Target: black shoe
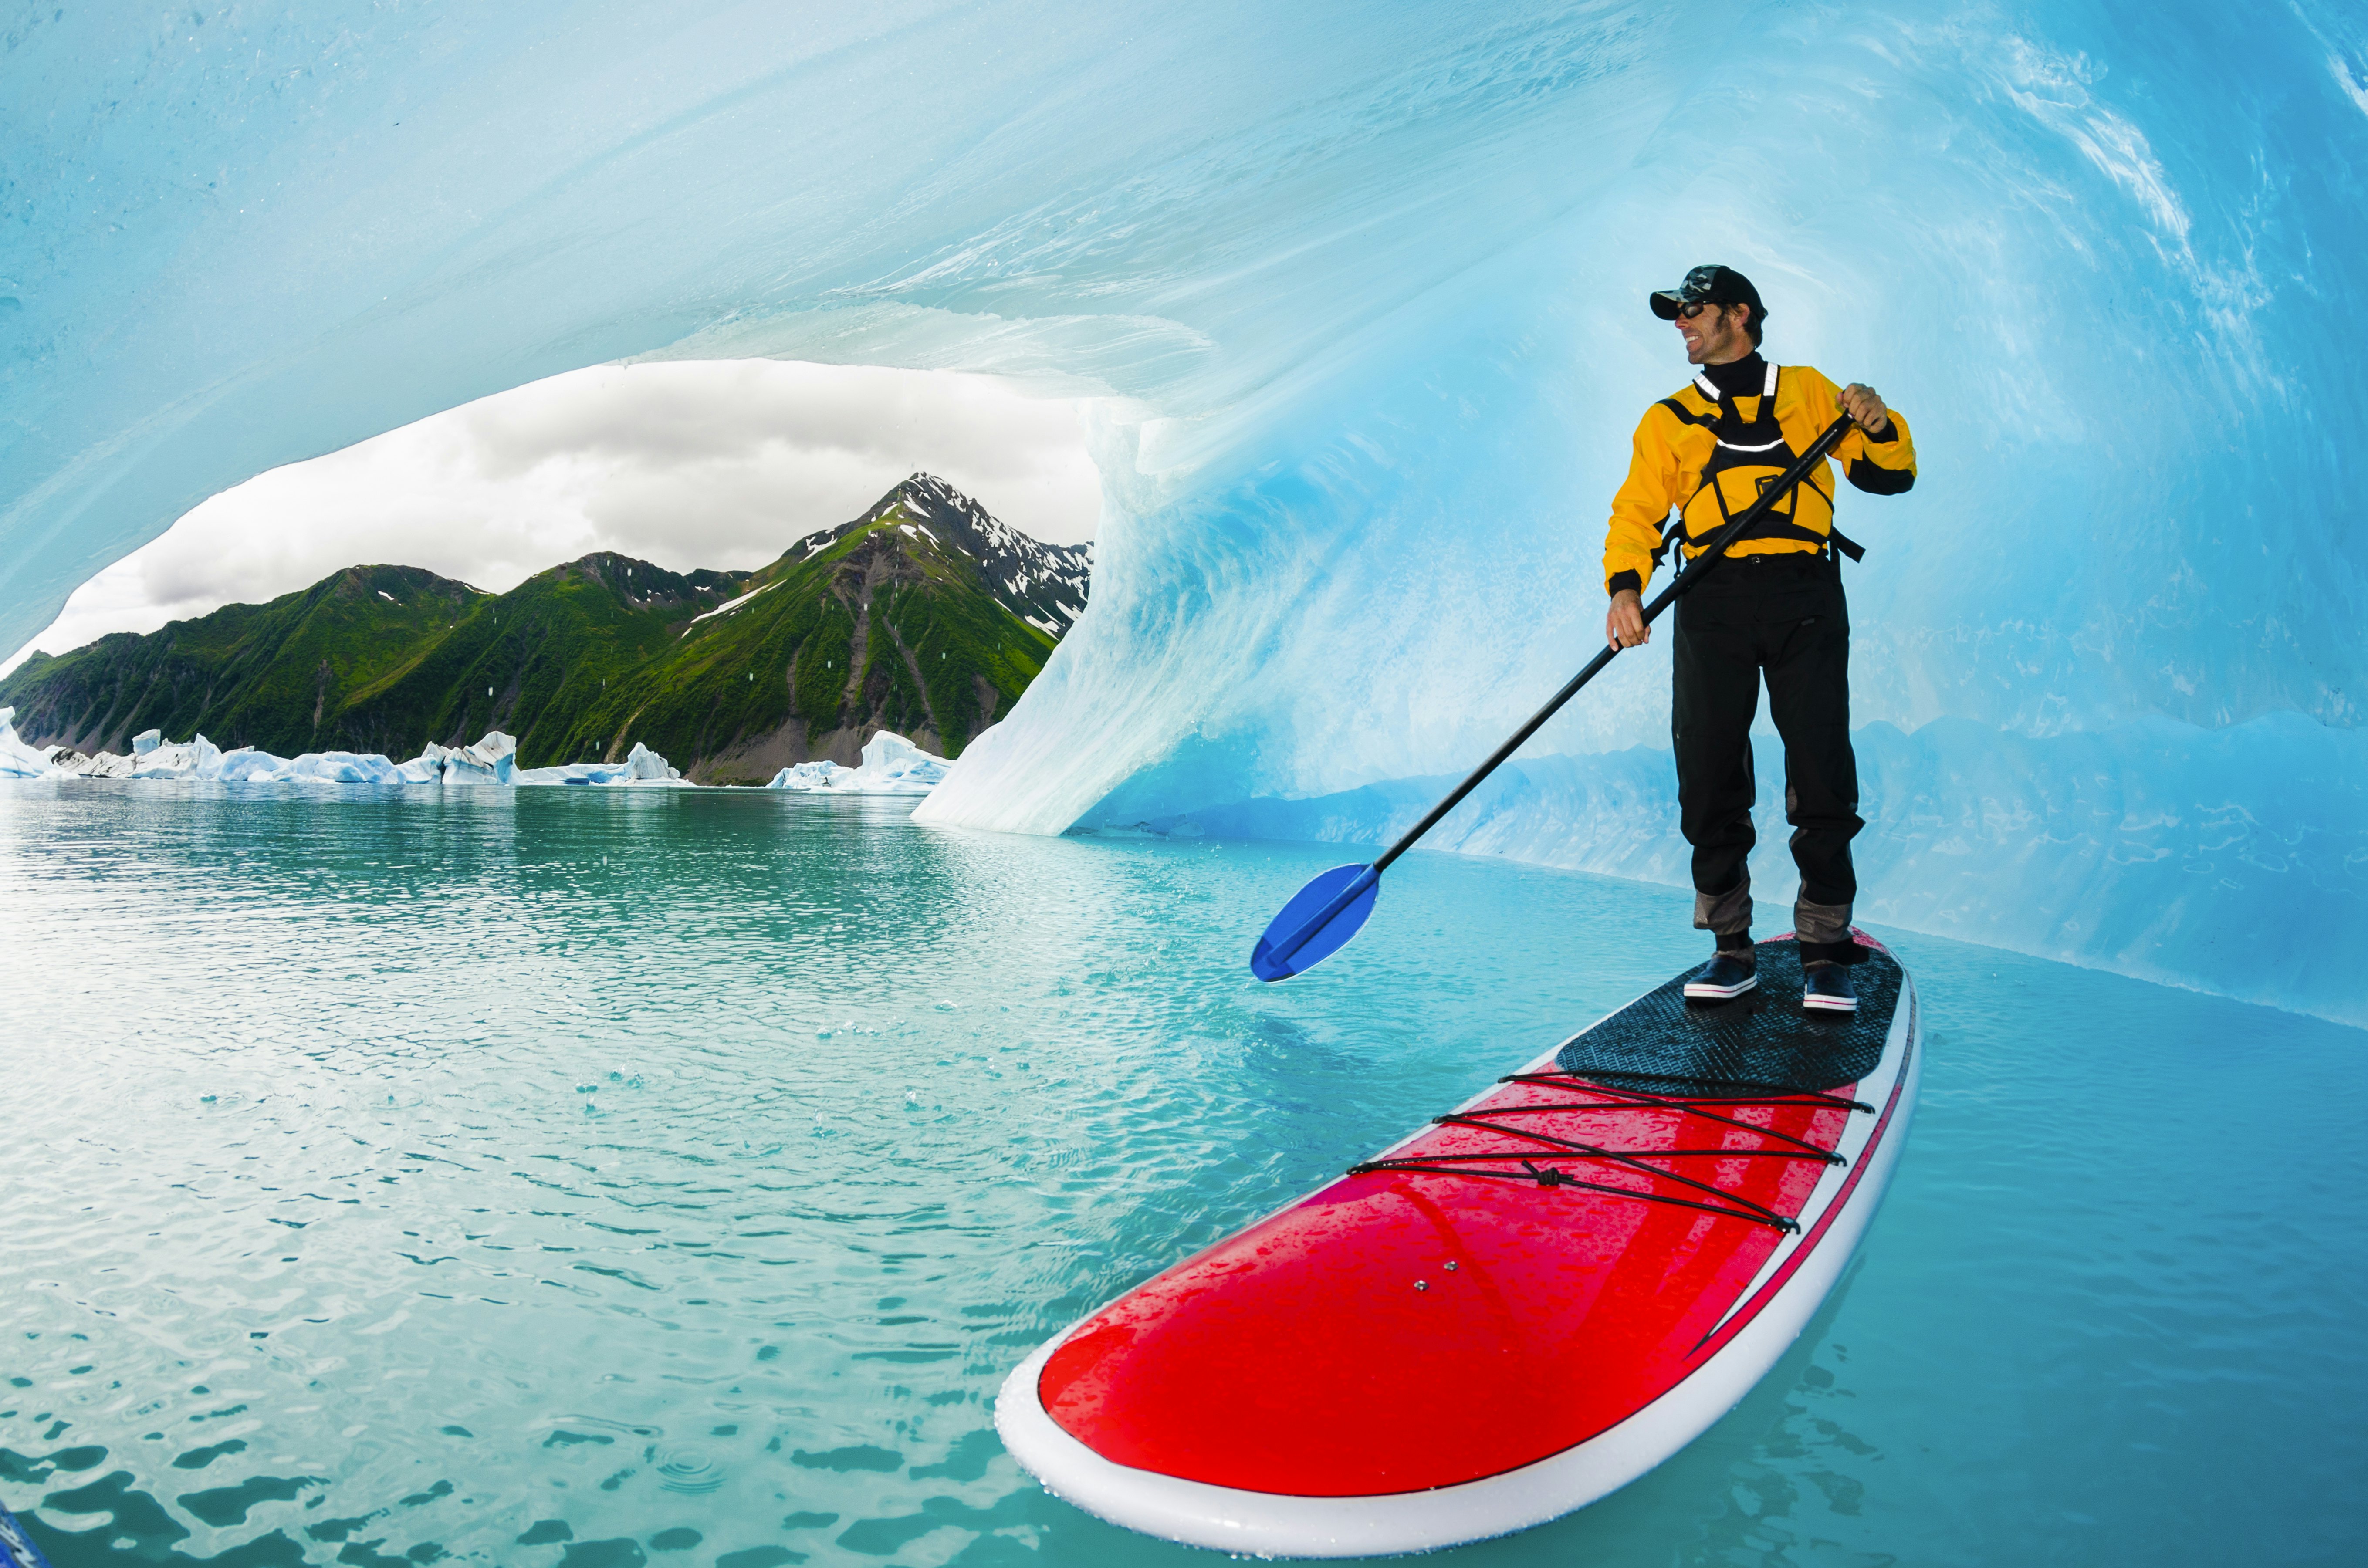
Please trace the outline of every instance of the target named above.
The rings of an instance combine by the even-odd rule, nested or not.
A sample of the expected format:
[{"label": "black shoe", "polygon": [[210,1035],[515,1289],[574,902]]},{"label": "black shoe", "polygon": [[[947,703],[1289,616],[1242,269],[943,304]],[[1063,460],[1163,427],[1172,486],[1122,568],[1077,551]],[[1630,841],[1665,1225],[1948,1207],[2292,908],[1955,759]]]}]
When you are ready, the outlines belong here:
[{"label": "black shoe", "polygon": [[1722,950],[1687,980],[1683,990],[1687,1001],[1725,1002],[1742,994],[1757,986],[1756,964],[1750,950],[1737,951]]},{"label": "black shoe", "polygon": [[1833,962],[1811,963],[1804,971],[1803,1006],[1804,1011],[1814,1013],[1851,1014],[1856,1010],[1857,1000],[1848,967]]}]

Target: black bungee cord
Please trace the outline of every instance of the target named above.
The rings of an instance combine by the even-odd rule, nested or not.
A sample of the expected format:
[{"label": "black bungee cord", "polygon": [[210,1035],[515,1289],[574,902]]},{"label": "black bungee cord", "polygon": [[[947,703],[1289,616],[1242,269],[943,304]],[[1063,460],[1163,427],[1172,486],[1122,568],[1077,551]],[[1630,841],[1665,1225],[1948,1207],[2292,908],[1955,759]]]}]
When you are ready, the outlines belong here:
[{"label": "black bungee cord", "polygon": [[[1539,1102],[1433,1117],[1434,1125],[1468,1127],[1519,1138],[1551,1150],[1538,1158],[1603,1162],[1709,1195],[1715,1202],[1582,1179],[1552,1165],[1541,1167],[1529,1157],[1536,1149],[1511,1149],[1378,1159],[1349,1166],[1349,1176],[1392,1172],[1513,1180],[1686,1208],[1797,1233],[1799,1222],[1734,1191],[1646,1163],[1653,1159],[1693,1157],[1806,1160],[1831,1166],[1847,1164],[1842,1155],[1774,1129],[1757,1125],[1709,1108],[1837,1109],[1872,1115],[1873,1106],[1817,1090],[1782,1089],[1754,1095],[1665,1095],[1617,1087],[1568,1073],[1507,1074],[1498,1082],[1582,1092],[1604,1097],[1594,1102]],[[1790,1148],[1613,1149],[1502,1124],[1492,1118],[1535,1113],[1616,1113],[1627,1111],[1673,1111],[1793,1145]],[[1700,1082],[1706,1090],[1743,1085],[1613,1070],[1603,1076],[1651,1077],[1661,1082]],[[1519,1171],[1487,1167],[1510,1161],[1522,1166]]]}]

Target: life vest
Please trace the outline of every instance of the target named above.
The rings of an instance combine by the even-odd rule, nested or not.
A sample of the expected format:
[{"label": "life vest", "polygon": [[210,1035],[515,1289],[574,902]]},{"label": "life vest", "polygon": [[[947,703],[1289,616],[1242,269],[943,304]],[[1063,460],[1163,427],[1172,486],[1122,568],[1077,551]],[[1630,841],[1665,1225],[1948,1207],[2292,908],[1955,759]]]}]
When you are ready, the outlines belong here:
[{"label": "life vest", "polygon": [[[1721,528],[1756,502],[1800,457],[1781,428],[1776,410],[1782,366],[1767,365],[1764,386],[1748,420],[1742,415],[1737,398],[1725,396],[1705,374],[1697,374],[1693,386],[1716,410],[1711,417],[1693,412],[1677,396],[1660,402],[1685,424],[1710,426],[1715,444],[1699,473],[1696,488],[1680,506],[1680,523],[1654,555],[1656,562],[1681,536],[1684,560],[1691,560]],[[1862,558],[1863,549],[1833,528],[1833,497],[1819,482],[1820,464],[1737,540],[1785,540],[1801,541],[1829,556],[1835,549],[1854,561]]]},{"label": "life vest", "polygon": [[[1647,407],[1634,432],[1630,471],[1612,500],[1603,558],[1606,593],[1643,589],[1674,546],[1691,559],[1731,518],[1744,512],[1839,415],[1840,389],[1812,366],[1769,366],[1755,396],[1726,397],[1706,374]],[[1736,555],[1863,553],[1833,531],[1835,469],[1856,489],[1881,496],[1902,494],[1916,483],[1916,454],[1906,421],[1892,408],[1890,432],[1879,443],[1854,428],[1732,551]]]}]

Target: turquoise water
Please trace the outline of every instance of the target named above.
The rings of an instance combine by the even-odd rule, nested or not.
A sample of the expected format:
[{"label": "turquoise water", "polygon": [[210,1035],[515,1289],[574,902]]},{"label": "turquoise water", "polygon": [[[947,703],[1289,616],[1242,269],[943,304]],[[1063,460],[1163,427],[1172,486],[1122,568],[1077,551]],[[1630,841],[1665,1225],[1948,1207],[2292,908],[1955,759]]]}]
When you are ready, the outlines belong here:
[{"label": "turquoise water", "polygon": [[[915,828],[903,803],[702,792],[484,791],[391,795],[88,783],[0,788],[0,1491],[63,1567],[111,1562],[634,1564],[1164,1564],[1218,1559],[1117,1532],[1041,1494],[998,1449],[989,1400],[1028,1348],[1104,1298],[1329,1175],[1696,956],[1683,893],[1440,855],[1402,862],[1366,935],[1315,975],[1272,989],[1247,978],[1246,945],[1283,895],[1338,852],[1268,845],[1019,838]],[[1444,1557],[1475,1564],[2276,1563],[2356,1561],[2368,1459],[2365,1034],[2332,1025],[1947,942],[1898,936],[1930,1019],[1923,1108],[1896,1187],[1854,1272],[1813,1332],[1745,1405],[1653,1476],[1574,1518]]]}]

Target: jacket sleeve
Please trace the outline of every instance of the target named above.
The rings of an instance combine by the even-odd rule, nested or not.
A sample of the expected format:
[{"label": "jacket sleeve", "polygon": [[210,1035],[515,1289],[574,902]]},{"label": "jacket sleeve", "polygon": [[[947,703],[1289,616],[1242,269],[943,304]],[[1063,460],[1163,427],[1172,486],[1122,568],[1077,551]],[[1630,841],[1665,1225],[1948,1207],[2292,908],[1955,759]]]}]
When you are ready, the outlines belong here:
[{"label": "jacket sleeve", "polygon": [[1607,596],[1629,587],[1640,592],[1652,577],[1656,553],[1663,545],[1663,528],[1676,502],[1677,460],[1666,426],[1674,423],[1673,416],[1656,403],[1648,409],[1634,433],[1631,470],[1612,501],[1604,556]]},{"label": "jacket sleeve", "polygon": [[[1853,427],[1834,450],[1832,457],[1854,488],[1875,494],[1896,494],[1909,490],[1915,482],[1917,472],[1913,437],[1905,419],[1893,408],[1889,436],[1882,440],[1869,437],[1864,431]],[[1820,374],[1816,377],[1819,409],[1816,421],[1820,429],[1839,414],[1839,388]]]},{"label": "jacket sleeve", "polygon": [[1861,491],[1877,494],[1894,494],[1906,492],[1913,486],[1917,474],[1913,439],[1906,422],[1896,410],[1888,410],[1892,420],[1888,439],[1875,439],[1854,428],[1835,452],[1850,484]]}]

